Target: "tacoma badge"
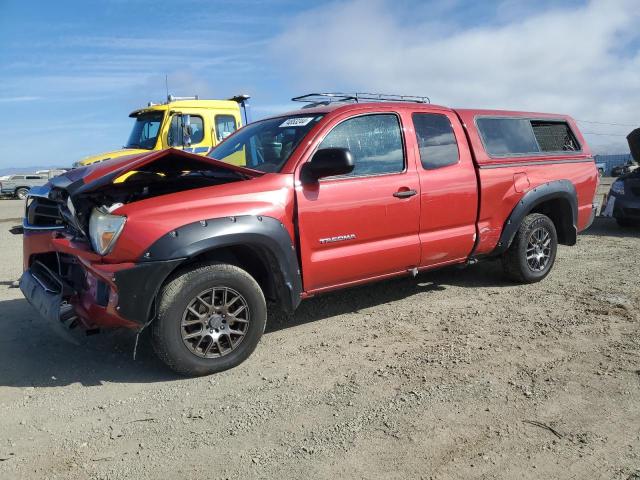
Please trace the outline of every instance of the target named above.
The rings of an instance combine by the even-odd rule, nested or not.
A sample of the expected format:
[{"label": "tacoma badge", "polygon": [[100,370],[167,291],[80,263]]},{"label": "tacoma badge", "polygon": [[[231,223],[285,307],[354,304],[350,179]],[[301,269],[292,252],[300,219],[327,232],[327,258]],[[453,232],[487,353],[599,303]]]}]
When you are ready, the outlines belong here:
[{"label": "tacoma badge", "polygon": [[342,235],[331,237],[318,239],[321,244],[323,244],[337,242],[343,241],[352,240],[356,238],[356,234],[345,234],[347,235]]}]

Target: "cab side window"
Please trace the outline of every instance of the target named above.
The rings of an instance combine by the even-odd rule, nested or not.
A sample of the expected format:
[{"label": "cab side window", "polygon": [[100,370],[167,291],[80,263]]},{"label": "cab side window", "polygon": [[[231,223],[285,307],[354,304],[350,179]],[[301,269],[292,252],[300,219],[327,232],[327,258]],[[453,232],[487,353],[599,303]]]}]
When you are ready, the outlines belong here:
[{"label": "cab side window", "polygon": [[455,136],[450,121],[445,115],[439,114],[432,114],[414,113],[412,117],[417,138],[420,157],[423,168],[428,170],[435,169],[457,164],[459,160],[459,151]]},{"label": "cab side window", "polygon": [[401,130],[398,118],[395,114],[371,114],[352,118],[344,121],[333,128],[320,144],[319,149],[326,148],[348,148],[353,156],[355,168],[348,176],[359,176],[376,175],[402,172],[405,167],[404,153]]},{"label": "cab side window", "polygon": [[[180,115],[173,115],[168,136],[168,142],[170,146],[182,146],[189,143],[185,141],[189,138],[187,132],[185,132]],[[202,142],[204,138],[204,126],[202,117],[191,115],[189,119],[191,130],[190,145],[197,144]]]},{"label": "cab side window", "polygon": [[217,142],[220,142],[233,133],[236,129],[236,121],[234,116],[230,115],[215,115],[215,131]]},{"label": "cab side window", "polygon": [[191,132],[192,130],[191,137],[191,144],[197,144],[202,142],[204,138],[204,125],[203,118],[199,116],[191,116],[190,118]]}]

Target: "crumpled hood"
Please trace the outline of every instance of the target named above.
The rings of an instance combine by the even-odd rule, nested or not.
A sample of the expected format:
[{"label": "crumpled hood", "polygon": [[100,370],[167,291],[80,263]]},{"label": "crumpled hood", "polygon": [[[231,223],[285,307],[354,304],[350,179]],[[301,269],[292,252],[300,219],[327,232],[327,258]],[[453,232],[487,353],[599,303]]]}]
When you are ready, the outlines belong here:
[{"label": "crumpled hood", "polygon": [[627,139],[630,149],[631,154],[634,160],[638,163],[640,163],[640,128],[637,128],[628,134]]},{"label": "crumpled hood", "polygon": [[250,177],[263,176],[263,172],[218,161],[208,157],[194,154],[177,149],[171,148],[163,150],[147,152],[141,154],[129,155],[71,170],[63,174],[53,178],[50,182],[51,187],[65,189],[70,196],[91,191],[108,184],[125,173],[139,169],[146,165],[169,156],[174,156],[178,162],[182,159],[200,162],[216,168],[237,172]]}]

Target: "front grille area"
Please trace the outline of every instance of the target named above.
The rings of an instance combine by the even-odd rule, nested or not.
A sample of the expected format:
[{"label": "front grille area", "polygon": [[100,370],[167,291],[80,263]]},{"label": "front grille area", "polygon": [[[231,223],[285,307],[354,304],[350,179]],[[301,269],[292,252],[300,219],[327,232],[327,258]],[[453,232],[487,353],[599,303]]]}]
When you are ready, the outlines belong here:
[{"label": "front grille area", "polygon": [[33,198],[27,209],[27,221],[31,226],[42,227],[53,227],[63,225],[63,221],[59,211],[59,206],[56,202],[42,198]]}]

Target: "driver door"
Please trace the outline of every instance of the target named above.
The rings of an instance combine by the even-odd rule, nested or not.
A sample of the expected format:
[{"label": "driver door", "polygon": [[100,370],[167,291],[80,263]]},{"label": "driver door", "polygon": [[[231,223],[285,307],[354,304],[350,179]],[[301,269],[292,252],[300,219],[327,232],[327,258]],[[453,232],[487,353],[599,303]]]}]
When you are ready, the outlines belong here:
[{"label": "driver door", "polygon": [[[167,134],[167,146],[176,148],[193,153],[204,154],[208,152],[210,148],[210,136],[208,138],[203,117],[199,115],[192,115],[184,113],[177,113],[172,115]],[[188,126],[184,119],[188,116]]]},{"label": "driver door", "polygon": [[300,242],[304,288],[308,292],[320,291],[405,272],[418,266],[420,256],[420,246],[418,233],[420,207],[419,180],[415,165],[406,154],[399,116],[392,111],[347,118],[337,122],[320,143],[317,149],[334,147],[349,148],[354,159],[355,168],[349,175],[324,178],[313,184],[299,184],[296,188]]}]

